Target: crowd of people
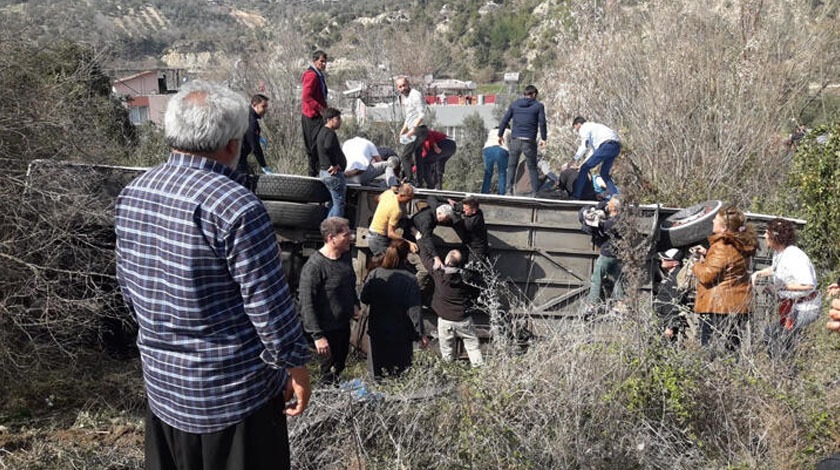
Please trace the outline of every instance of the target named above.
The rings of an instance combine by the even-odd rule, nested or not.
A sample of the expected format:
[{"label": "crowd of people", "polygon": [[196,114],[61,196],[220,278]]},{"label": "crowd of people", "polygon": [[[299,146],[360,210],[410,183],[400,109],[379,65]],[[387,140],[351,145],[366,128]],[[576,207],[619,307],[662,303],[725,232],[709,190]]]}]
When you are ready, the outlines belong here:
[{"label": "crowd of people", "polygon": [[[779,217],[768,222],[764,234],[766,245],[773,253],[771,266],[749,273],[750,258],[758,251],[759,240],[752,225],[746,222],[745,214],[732,205],[721,208],[713,221],[713,233],[708,239],[708,249],[701,245],[689,249],[687,253],[675,248],[659,254],[662,277],[657,287],[653,306],[660,320],[661,335],[671,341],[686,337],[690,330],[695,330],[702,346],[709,347],[714,354],[723,351],[735,352],[739,350],[750,318],[762,304],[771,306],[776,320],[764,328],[764,342],[770,357],[791,364],[803,329],[818,320],[822,303],[816,272],[808,255],[796,246],[796,229],[793,222]],[[829,312],[828,329],[838,331],[836,308]],[[840,294],[836,283],[826,289],[829,296]]]},{"label": "crowd of people", "polygon": [[[276,236],[266,208],[250,188],[241,163],[253,152],[264,172],[271,172],[260,152],[260,122],[269,100],[260,94],[249,102],[226,87],[198,80],[186,84],[170,101],[165,114],[165,138],[171,149],[169,159],[130,183],[117,198],[115,219],[117,276],[125,302],[138,321],[138,344],[148,400],[145,439],[147,468],[289,468],[290,462],[286,417],[302,414],[312,394],[307,364],[313,351],[319,359],[321,380],[328,385],[339,381],[350,350],[351,319],[360,319],[367,307],[371,373],[378,378],[400,376],[412,363],[414,344],[429,345],[421,314],[425,301],[436,316],[440,354],[444,361],[456,361],[456,343],[461,340],[472,367],[484,364],[471,307],[481,280],[473,266],[484,266],[489,252],[487,229],[477,198],[441,203],[431,198],[409,219],[404,206],[415,198],[413,185],[396,177],[396,167],[421,166],[424,149],[442,157],[426,161],[431,169],[456,147],[425,127],[424,105],[405,78],[397,83],[408,108],[402,131],[406,145],[400,157],[376,148],[364,139],[342,147],[335,133],[341,126],[341,112],[326,105],[326,54],[318,50],[304,76],[303,128],[311,176],[319,176],[331,193],[331,210],[320,226],[323,245],[309,257],[301,273],[298,308],[283,272]],[[757,285],[766,278],[779,303],[779,324],[767,330],[768,341],[782,344],[779,355],[791,351],[802,328],[818,318],[820,299],[815,272],[807,256],[796,247],[792,223],[779,218],[767,225],[767,244],[775,252],[772,267],[749,275],[749,261],[758,247],[757,235],[740,210],[727,205],[716,216],[707,248],[695,249],[689,276],[680,277],[681,256],[677,249],[662,253],[661,262],[667,273],[654,304],[663,317],[663,335],[674,339],[687,329],[683,310],[670,308],[692,302],[704,346],[720,341],[727,350],[738,349]],[[622,298],[621,266],[613,244],[620,238],[621,200],[609,176],[610,165],[621,148],[616,136],[604,127],[576,118],[573,123],[581,138],[581,155],[591,149],[592,164],[600,164],[607,196],[583,221],[601,249],[592,280],[590,303],[601,301],[603,285],[612,284],[613,298]],[[514,103],[485,149],[485,162],[500,167],[500,192],[511,192],[511,165],[524,153],[534,189],[538,131],[545,144],[545,114],[534,87],[526,88],[526,97]],[[381,174],[388,179],[370,223],[368,244],[373,257],[360,292],[350,253],[353,237],[349,223],[343,216],[345,178],[375,178]],[[442,250],[433,233],[438,225],[451,226],[461,241],[460,248]],[[827,328],[840,332],[840,299],[833,299]],[[587,181],[582,170],[574,179],[573,195],[582,195]],[[347,158],[344,148],[361,148],[362,158]],[[500,152],[512,153],[505,176]],[[833,283],[827,294],[837,297],[840,287]],[[436,186],[442,173],[430,172]]]},{"label": "crowd of people", "polygon": [[[354,136],[341,144],[335,132],[341,127],[341,112],[328,104],[329,94],[325,76],[328,55],[322,49],[312,53],[310,66],[304,71],[301,80],[301,116],[303,140],[308,162],[308,174],[321,179],[331,193],[330,216],[343,216],[346,182],[368,186],[394,187],[403,181],[419,188],[443,189],[446,162],[457,152],[457,142],[445,133],[429,128],[427,104],[423,96],[404,76],[395,81],[399,106],[404,117],[399,133],[399,142],[403,147],[399,154],[387,147],[379,147],[365,135]],[[572,121],[572,128],[580,137],[580,147],[571,161],[563,164],[559,172],[552,171],[546,159],[541,159],[539,152],[545,149],[547,140],[546,108],[538,99],[539,92],[534,85],[524,87],[523,96],[512,103],[496,128],[491,130],[482,152],[485,169],[481,192],[487,194],[492,190],[494,172],[498,174],[497,190],[499,195],[521,195],[582,200],[604,200],[619,192],[610,175],[611,168],[621,149],[617,133],[603,124],[589,122],[579,116]],[[267,112],[269,99],[263,93],[252,96],[249,128],[243,141],[238,169],[242,173],[249,171],[248,157],[253,154],[262,172],[268,174],[274,173],[263,155],[260,121]],[[517,186],[517,173],[528,176]],[[524,166],[518,171],[519,159],[524,154]],[[599,175],[590,172],[600,165]]]}]

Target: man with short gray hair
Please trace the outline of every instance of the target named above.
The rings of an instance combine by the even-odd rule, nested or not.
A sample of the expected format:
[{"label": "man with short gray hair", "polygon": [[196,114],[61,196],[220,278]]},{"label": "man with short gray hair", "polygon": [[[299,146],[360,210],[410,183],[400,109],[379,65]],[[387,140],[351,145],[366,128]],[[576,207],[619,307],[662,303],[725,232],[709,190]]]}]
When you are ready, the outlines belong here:
[{"label": "man with short gray hair", "polygon": [[[243,185],[246,176],[236,171],[242,138],[248,126],[248,104],[241,96],[223,86],[197,80],[189,83],[170,99],[165,115],[165,138],[171,149],[168,161],[151,169],[130,183],[117,198],[115,213],[117,277],[124,300],[138,321],[138,347],[140,352],[148,406],[145,429],[145,467],[151,469],[251,468],[256,469],[291,468],[285,415],[300,415],[307,406],[311,392],[306,364],[310,354],[281,265],[277,241],[269,215],[258,197]],[[296,402],[285,405],[294,395]]]},{"label": "man with short gray hair", "polygon": [[413,233],[421,256],[427,256],[433,260],[434,269],[438,269],[442,267],[443,263],[441,259],[437,254],[433,238],[433,233],[438,224],[451,225],[453,214],[453,209],[451,205],[447,204],[443,204],[435,206],[436,202],[432,199],[431,204],[417,212],[412,218],[413,227],[414,227]]}]

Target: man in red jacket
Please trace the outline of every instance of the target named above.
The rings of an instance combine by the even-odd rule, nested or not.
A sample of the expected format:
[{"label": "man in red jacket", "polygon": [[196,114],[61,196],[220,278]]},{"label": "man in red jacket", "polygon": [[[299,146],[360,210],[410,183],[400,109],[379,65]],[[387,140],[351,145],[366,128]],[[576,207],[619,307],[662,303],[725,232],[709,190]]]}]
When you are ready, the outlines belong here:
[{"label": "man in red jacket", "polygon": [[308,170],[309,176],[318,176],[319,170],[319,162],[317,152],[315,148],[317,135],[323,124],[322,112],[327,108],[327,99],[328,91],[323,72],[325,71],[327,62],[327,54],[322,50],[317,50],[312,55],[312,63],[302,75],[302,124],[304,144],[308,158]]}]

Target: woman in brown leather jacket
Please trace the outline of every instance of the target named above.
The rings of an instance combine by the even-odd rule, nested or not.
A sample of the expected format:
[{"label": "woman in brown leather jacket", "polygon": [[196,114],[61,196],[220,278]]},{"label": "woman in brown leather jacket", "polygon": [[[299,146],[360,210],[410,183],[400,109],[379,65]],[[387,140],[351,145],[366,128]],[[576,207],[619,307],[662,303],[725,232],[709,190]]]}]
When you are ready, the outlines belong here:
[{"label": "woman in brown leather jacket", "polygon": [[726,205],[718,213],[713,222],[713,234],[708,238],[710,246],[707,250],[700,249],[703,258],[694,264],[692,271],[697,280],[697,292],[695,311],[700,317],[701,345],[706,346],[713,340],[723,340],[728,351],[736,351],[740,344],[742,332],[746,326],[750,314],[753,294],[748,270],[751,258],[756,252],[758,245],[758,239],[752,225],[746,224],[746,217],[740,210],[731,205]]}]

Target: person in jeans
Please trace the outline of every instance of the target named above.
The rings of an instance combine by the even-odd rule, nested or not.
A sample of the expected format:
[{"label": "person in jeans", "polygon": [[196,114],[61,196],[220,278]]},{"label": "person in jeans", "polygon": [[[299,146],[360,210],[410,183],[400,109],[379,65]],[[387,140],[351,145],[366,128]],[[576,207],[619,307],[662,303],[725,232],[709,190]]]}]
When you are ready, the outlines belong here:
[{"label": "person in jeans", "polygon": [[485,169],[481,193],[486,194],[490,193],[492,179],[494,171],[494,167],[498,167],[498,195],[505,195],[508,162],[509,158],[509,143],[511,133],[509,129],[504,129],[503,136],[500,143],[498,136],[498,128],[495,128],[490,131],[483,148],[483,160]]},{"label": "person in jeans", "polygon": [[509,148],[510,152],[505,185],[507,193],[512,195],[514,191],[514,182],[516,175],[516,169],[519,162],[520,155],[524,153],[531,182],[531,197],[534,197],[539,186],[539,178],[537,166],[537,136],[538,130],[542,140],[540,144],[541,149],[545,147],[547,138],[547,128],[544,104],[537,101],[538,91],[534,85],[527,85],[524,90],[524,96],[512,103],[500,122],[497,134],[499,146],[504,143],[504,131],[511,122],[511,132]]},{"label": "person in jeans", "polygon": [[616,132],[603,124],[587,122],[585,118],[578,116],[573,119],[572,128],[580,135],[581,143],[574,157],[575,162],[579,161],[590,148],[592,152],[580,167],[572,198],[578,200],[582,199],[590,170],[600,165],[600,175],[607,186],[607,197],[619,193],[610,175],[614,161],[621,151],[621,146]]},{"label": "person in jeans", "polygon": [[[347,160],[347,167],[344,173],[345,178],[348,183],[353,183],[365,186],[370,185],[377,185],[390,187],[398,185],[394,170],[399,167],[399,157],[392,157],[385,159],[381,156],[379,150],[373,142],[362,136],[358,136],[346,140],[342,145],[342,150]],[[384,180],[379,178],[384,175]]]},{"label": "person in jeans", "polygon": [[346,190],[346,183],[344,172],[347,163],[336,133],[341,126],[342,120],[340,111],[334,108],[327,108],[324,112],[324,125],[318,132],[316,139],[316,149],[319,162],[319,177],[330,193],[332,200],[328,217],[343,217],[344,213]]},{"label": "person in jeans", "polygon": [[164,135],[171,149],[168,160],[135,179],[121,191],[115,206],[116,274],[124,301],[139,325],[137,343],[141,359],[148,407],[145,422],[145,469],[274,469],[291,467],[286,418],[302,414],[311,395],[308,368],[309,350],[281,264],[278,242],[269,216],[261,200],[245,186],[247,176],[235,170],[240,156],[240,142],[248,126],[248,102],[236,92],[220,85],[197,80],[187,84],[167,102]]},{"label": "person in jeans", "polygon": [[420,254],[422,263],[434,281],[434,292],[431,305],[432,309],[438,317],[438,335],[440,351],[444,361],[449,362],[454,361],[454,352],[458,338],[462,339],[472,366],[477,367],[483,365],[483,357],[479,347],[480,343],[475,328],[472,317],[467,310],[474,288],[463,279],[468,273],[461,268],[463,264],[463,256],[459,250],[451,250],[445,257],[443,267],[435,269],[434,259],[421,249]]},{"label": "person in jeans", "polygon": [[313,339],[317,353],[321,358],[320,365],[322,381],[329,384],[335,383],[344,369],[349,350],[350,332],[350,318],[359,316],[359,302],[356,292],[356,277],[350,254],[352,238],[348,220],[336,217],[330,217],[321,222],[320,229],[324,245],[309,257],[301,272],[299,290],[300,308],[305,330]]},{"label": "person in jeans", "polygon": [[621,209],[621,204],[618,197],[614,197],[607,201],[602,201],[595,208],[599,210],[605,210],[605,217],[600,218],[597,223],[597,227],[593,227],[592,235],[593,241],[599,248],[599,255],[595,263],[590,282],[588,301],[591,310],[601,302],[601,292],[605,281],[611,281],[613,288],[610,298],[617,300],[624,296],[620,278],[622,271],[621,262],[616,255],[614,243],[618,237],[617,226]]}]

